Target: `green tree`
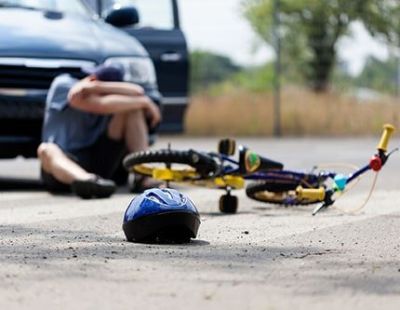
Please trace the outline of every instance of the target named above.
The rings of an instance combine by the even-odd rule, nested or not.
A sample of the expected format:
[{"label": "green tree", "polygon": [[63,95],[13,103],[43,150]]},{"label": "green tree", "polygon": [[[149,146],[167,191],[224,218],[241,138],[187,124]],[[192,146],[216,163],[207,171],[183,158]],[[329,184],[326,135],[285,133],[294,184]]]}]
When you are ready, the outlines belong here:
[{"label": "green tree", "polygon": [[[291,73],[298,74],[309,83],[316,92],[327,91],[337,56],[337,44],[339,39],[348,32],[350,24],[355,21],[361,21],[372,36],[381,38],[397,46],[400,42],[400,1],[396,0],[280,0],[279,16],[281,21],[281,28],[279,32],[282,39],[283,49],[283,64]],[[272,30],[273,26],[273,0],[243,0],[243,10],[244,14],[257,34],[269,45],[273,42]]]},{"label": "green tree", "polygon": [[199,90],[204,89],[214,84],[225,80],[233,75],[233,74],[238,72],[241,68],[232,62],[232,60],[228,57],[216,54],[211,52],[201,51],[195,51],[190,54],[191,70],[191,89],[195,92]]},{"label": "green tree", "polygon": [[386,93],[395,95],[398,90],[398,78],[399,62],[397,57],[391,56],[386,61],[382,61],[373,57],[368,58],[364,68],[360,75],[356,78],[355,83],[358,87],[364,87],[374,89]]}]

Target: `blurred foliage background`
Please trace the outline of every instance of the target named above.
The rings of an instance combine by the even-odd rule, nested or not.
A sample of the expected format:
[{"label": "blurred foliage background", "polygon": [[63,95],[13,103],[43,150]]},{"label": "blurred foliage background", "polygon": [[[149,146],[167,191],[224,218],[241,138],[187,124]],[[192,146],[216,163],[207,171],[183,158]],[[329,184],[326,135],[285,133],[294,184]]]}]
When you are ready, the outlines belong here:
[{"label": "blurred foliage background", "polygon": [[[279,15],[280,25],[278,31],[281,40],[282,128],[285,135],[349,135],[374,133],[381,126],[380,122],[392,122],[399,126],[400,112],[400,0],[279,0]],[[274,61],[267,61],[262,65],[251,67],[242,67],[234,63],[226,56],[203,50],[191,52],[191,79],[193,103],[189,111],[186,124],[187,130],[190,134],[251,135],[272,135],[272,127],[273,101]],[[389,56],[385,61],[370,56],[360,73],[356,75],[350,73],[348,69],[338,58],[338,44],[343,37],[351,37],[351,25],[356,22],[362,24],[368,33],[391,51]],[[274,45],[274,0],[243,0],[240,13],[247,21],[263,43],[269,46]],[[214,113],[215,119],[202,112],[203,108],[206,112],[212,109],[220,114]],[[228,125],[234,121],[239,129]],[[243,117],[246,113],[251,116]]]}]

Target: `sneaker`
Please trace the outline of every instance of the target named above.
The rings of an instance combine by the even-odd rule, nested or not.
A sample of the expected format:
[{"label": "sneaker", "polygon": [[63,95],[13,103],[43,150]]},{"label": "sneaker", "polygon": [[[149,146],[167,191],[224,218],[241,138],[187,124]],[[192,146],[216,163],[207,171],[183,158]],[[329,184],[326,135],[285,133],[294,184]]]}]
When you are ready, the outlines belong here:
[{"label": "sneaker", "polygon": [[71,188],[72,192],[83,199],[91,199],[108,198],[115,192],[117,188],[115,183],[111,180],[104,179],[98,176],[96,176],[88,180],[82,181],[75,181],[71,184]]}]

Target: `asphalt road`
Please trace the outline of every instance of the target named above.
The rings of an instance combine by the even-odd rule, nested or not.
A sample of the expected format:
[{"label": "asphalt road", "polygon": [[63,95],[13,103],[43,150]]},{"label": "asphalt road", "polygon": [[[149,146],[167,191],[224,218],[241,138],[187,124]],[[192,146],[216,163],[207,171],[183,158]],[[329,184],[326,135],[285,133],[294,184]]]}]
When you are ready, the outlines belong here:
[{"label": "asphalt road", "polygon": [[[193,188],[179,188],[193,199],[201,213],[202,222],[198,239],[185,246],[131,244],[125,242],[121,226],[123,213],[132,197],[124,188],[110,200],[84,201],[68,196],[55,197],[36,189],[34,180],[38,178],[38,162],[19,159],[0,162],[0,309],[203,309],[400,309],[400,213],[399,178],[400,154],[395,154],[379,177],[376,191],[366,208],[359,215],[345,215],[334,208],[315,217],[310,216],[311,207],[281,208],[248,200],[242,192],[238,193],[241,205],[238,214],[229,216],[219,214],[217,209],[218,191]],[[241,142],[270,157],[284,162],[288,168],[308,170],[317,163],[345,162],[360,165],[365,164],[373,153],[377,138],[365,139],[303,139],[299,140],[241,139]],[[155,147],[165,147],[170,140],[173,148],[215,149],[216,139],[162,138]],[[370,175],[337,204],[344,209],[358,206],[364,201],[372,181]],[[24,178],[25,182],[11,182],[11,178]],[[400,145],[396,139],[392,145]]]}]

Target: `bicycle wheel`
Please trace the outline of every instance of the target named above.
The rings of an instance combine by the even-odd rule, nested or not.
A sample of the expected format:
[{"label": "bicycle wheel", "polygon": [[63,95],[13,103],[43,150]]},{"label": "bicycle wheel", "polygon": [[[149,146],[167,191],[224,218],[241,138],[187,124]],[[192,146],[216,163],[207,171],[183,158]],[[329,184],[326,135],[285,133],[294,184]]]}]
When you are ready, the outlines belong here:
[{"label": "bicycle wheel", "polygon": [[280,180],[278,181],[267,181],[257,182],[249,184],[246,188],[246,193],[248,197],[254,200],[274,204],[278,204],[287,206],[302,205],[307,205],[314,204],[320,202],[319,200],[312,200],[300,199],[296,193],[296,188],[302,183],[297,181],[291,180]]},{"label": "bicycle wheel", "polygon": [[204,154],[192,150],[186,151],[181,151],[167,149],[162,150],[139,152],[128,155],[123,162],[124,166],[128,171],[147,176],[153,177],[157,171],[167,170],[170,176],[170,181],[191,181],[213,177],[218,173],[219,168],[217,162],[212,158]]}]

